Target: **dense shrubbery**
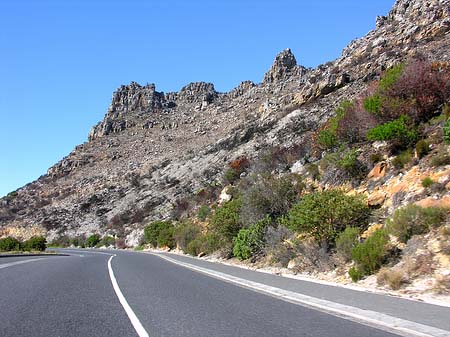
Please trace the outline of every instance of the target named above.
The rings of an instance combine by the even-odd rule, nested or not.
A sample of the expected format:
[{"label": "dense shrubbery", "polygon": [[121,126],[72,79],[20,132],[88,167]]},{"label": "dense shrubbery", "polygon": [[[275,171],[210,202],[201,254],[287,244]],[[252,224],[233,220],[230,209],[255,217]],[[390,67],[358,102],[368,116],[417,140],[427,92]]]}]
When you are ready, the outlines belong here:
[{"label": "dense shrubbery", "polygon": [[100,241],[100,235],[98,234],[92,234],[91,237],[90,235],[86,241],[86,246],[89,247],[95,247]]},{"label": "dense shrubbery", "polygon": [[447,144],[450,143],[450,118],[448,118],[443,128],[443,138],[444,140]]},{"label": "dense shrubbery", "polygon": [[239,259],[244,260],[249,258],[262,249],[264,242],[264,236],[267,226],[271,224],[271,220],[268,216],[266,219],[259,221],[255,224],[251,225],[249,228],[241,229],[233,241],[234,244],[233,249],[233,255]]},{"label": "dense shrubbery", "polygon": [[46,239],[41,236],[35,236],[23,242],[22,242],[12,237],[7,237],[0,240],[0,251],[44,251],[46,248]]},{"label": "dense shrubbery", "polygon": [[412,156],[412,154],[410,150],[407,150],[402,152],[394,158],[392,162],[393,166],[397,169],[401,169],[411,162]]},{"label": "dense shrubbery", "polygon": [[174,230],[174,239],[176,243],[179,248],[186,252],[189,244],[193,241],[199,236],[200,236],[201,232],[199,227],[191,223],[186,221],[178,224]]},{"label": "dense shrubbery", "polygon": [[370,214],[370,210],[364,201],[361,196],[349,196],[338,190],[329,190],[325,191],[312,193],[304,196],[300,202],[293,206],[289,214],[282,222],[288,227],[295,231],[311,235],[321,244],[325,243],[333,245],[337,235],[347,227],[353,227],[364,228],[367,226]]},{"label": "dense shrubbery", "polygon": [[18,240],[12,237],[5,237],[7,238],[0,239],[0,251],[18,251],[22,250],[22,243]]},{"label": "dense shrubbery", "polygon": [[146,226],[144,230],[144,236],[145,242],[150,244],[154,247],[166,247],[173,248],[174,244],[173,233],[174,235],[174,229],[172,223],[168,221],[155,221]]},{"label": "dense shrubbery", "polygon": [[208,205],[204,204],[199,208],[198,213],[198,218],[199,220],[204,221],[210,216],[211,212],[211,210]]},{"label": "dense shrubbery", "polygon": [[103,237],[96,245],[98,247],[103,247],[103,246],[107,247],[111,246],[115,246],[116,240],[114,237],[110,236],[106,235],[108,236]]},{"label": "dense shrubbery", "polygon": [[362,243],[358,244],[352,251],[352,258],[357,265],[348,272],[353,281],[357,281],[364,276],[372,274],[380,268],[388,252],[387,246],[388,240],[388,235],[385,230],[382,229],[375,232]]},{"label": "dense shrubbery", "polygon": [[232,243],[233,239],[237,234],[242,227],[239,214],[242,206],[242,198],[236,198],[226,203],[221,207],[217,208],[215,212],[210,221],[211,228],[215,233],[219,234],[221,238],[224,245]]},{"label": "dense shrubbery", "polygon": [[324,129],[319,132],[317,139],[318,144],[324,148],[329,149],[334,147],[338,145],[338,136],[337,134],[340,120],[343,118],[348,110],[352,109],[353,105],[350,101],[344,101],[336,110],[336,115],[328,120],[327,124],[326,124]]},{"label": "dense shrubbery", "polygon": [[418,157],[421,158],[425,156],[429,153],[430,149],[430,144],[428,141],[424,140],[419,140],[416,145],[415,147],[416,151]]},{"label": "dense shrubbery", "polygon": [[304,187],[301,177],[297,175],[286,175],[281,177],[277,177],[267,174],[255,174],[247,178],[242,188],[242,205],[240,213],[240,217],[243,223],[247,225],[254,223],[262,219],[267,215],[273,220],[283,215],[287,214],[292,205],[297,199]]},{"label": "dense shrubbery", "polygon": [[367,139],[371,141],[395,141],[397,146],[400,148],[406,148],[417,142],[418,134],[414,126],[410,120],[406,116],[402,115],[397,119],[378,126],[370,130],[367,134]]},{"label": "dense shrubbery", "polygon": [[389,233],[399,238],[400,242],[406,242],[414,235],[427,233],[431,228],[440,225],[445,220],[446,212],[444,209],[436,208],[423,208],[413,204],[411,204],[395,211],[392,217],[387,222],[387,228]]},{"label": "dense shrubbery", "polygon": [[186,252],[191,255],[196,256],[202,253],[209,254],[222,248],[222,241],[219,235],[215,233],[207,233],[198,236],[188,244]]},{"label": "dense shrubbery", "polygon": [[358,241],[360,233],[359,229],[355,227],[347,227],[344,231],[340,233],[336,239],[336,247],[337,251],[346,261],[350,261],[352,256],[352,250],[358,245],[359,241]]}]

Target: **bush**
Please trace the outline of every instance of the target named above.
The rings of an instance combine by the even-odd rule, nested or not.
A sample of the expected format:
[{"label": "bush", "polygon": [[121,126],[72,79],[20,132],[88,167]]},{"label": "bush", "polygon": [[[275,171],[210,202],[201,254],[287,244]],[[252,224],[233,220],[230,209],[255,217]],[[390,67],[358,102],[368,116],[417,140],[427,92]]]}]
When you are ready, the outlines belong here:
[{"label": "bush", "polygon": [[370,130],[367,134],[367,139],[370,141],[394,141],[398,143],[399,147],[407,147],[414,143],[417,140],[418,136],[417,132],[412,125],[410,120],[406,116],[402,115],[401,117],[395,120],[378,126]]},{"label": "bush", "polygon": [[237,234],[242,227],[239,215],[242,205],[242,199],[239,197],[232,200],[226,203],[221,207],[217,208],[213,216],[212,216],[210,224],[211,224],[213,231],[220,235],[223,240],[223,245],[231,244],[233,239]]},{"label": "bush", "polygon": [[402,271],[394,269],[382,268],[379,272],[377,276],[377,284],[380,285],[384,285],[388,284],[391,289],[396,290],[400,289],[402,285],[404,282],[404,274]]},{"label": "bush", "polygon": [[381,229],[374,232],[372,236],[368,237],[364,242],[357,245],[352,251],[352,258],[356,264],[356,268],[360,275],[370,275],[379,269],[383,262],[387,254],[388,235],[385,230]]},{"label": "bush", "polygon": [[422,181],[421,183],[424,188],[426,188],[431,187],[434,183],[434,181],[429,177],[425,177]]},{"label": "bush", "polygon": [[293,230],[311,235],[320,243],[333,244],[337,235],[347,227],[355,227],[364,228],[367,226],[370,214],[370,210],[361,196],[348,196],[339,190],[329,190],[305,195],[301,201],[293,206],[287,217],[282,221],[285,225]]},{"label": "bush", "polygon": [[389,233],[399,238],[400,241],[405,243],[414,235],[427,233],[431,228],[440,225],[445,220],[446,212],[444,209],[436,208],[423,208],[414,204],[410,204],[400,209],[396,210],[391,218],[387,222],[387,229]]},{"label": "bush", "polygon": [[343,153],[342,157],[338,160],[337,165],[350,175],[352,177],[357,178],[361,178],[364,174],[366,170],[366,169],[358,159],[358,150],[356,149],[351,149]]},{"label": "bush", "polygon": [[360,280],[364,277],[364,275],[360,270],[355,267],[351,267],[348,272],[350,277],[354,283]]},{"label": "bush", "polygon": [[448,165],[450,164],[450,156],[447,152],[446,150],[442,150],[438,152],[431,158],[431,162],[430,160],[432,166],[437,167],[441,166]]},{"label": "bush", "polygon": [[247,225],[252,224],[262,219],[267,215],[273,220],[283,215],[287,214],[292,205],[297,199],[304,187],[301,177],[297,175],[285,175],[281,177],[277,177],[267,174],[262,174],[258,175],[252,175],[245,179],[245,184],[243,184],[242,206],[240,214],[241,221]]},{"label": "bush", "polygon": [[397,156],[394,158],[392,163],[395,168],[397,169],[401,169],[411,161],[412,157],[412,155],[410,151],[408,150],[401,153]]},{"label": "bush", "polygon": [[419,140],[421,141],[418,141],[415,148],[416,148],[416,152],[418,157],[421,158],[428,154],[430,150],[430,145],[427,141],[423,140]]},{"label": "bush", "polygon": [[115,241],[116,241],[114,237],[110,236],[106,236],[100,240],[97,244],[96,246],[98,247],[107,246],[105,247],[113,246],[115,245]]},{"label": "bush", "polygon": [[86,240],[85,237],[81,236],[76,236],[78,237],[71,238],[69,241],[69,245],[74,245],[72,246],[78,247],[85,248],[86,244]]},{"label": "bush", "polygon": [[173,225],[168,221],[154,221],[144,228],[144,238],[145,242],[150,244],[154,247],[157,247],[161,243],[163,244],[168,243],[167,246],[171,246],[168,244],[171,244],[170,237],[173,236],[173,229],[172,231]]},{"label": "bush", "polygon": [[355,246],[359,243],[359,239],[360,231],[357,227],[347,227],[344,231],[339,234],[336,240],[336,247],[337,251],[346,261],[350,261],[352,256],[352,251]]},{"label": "bush", "polygon": [[204,204],[205,205],[202,205],[198,211],[198,219],[202,221],[204,221],[210,216],[211,212],[211,210],[208,205]]},{"label": "bush", "polygon": [[235,170],[230,168],[231,169],[226,170],[223,177],[223,180],[225,184],[232,184],[240,178],[240,173]]},{"label": "bush", "polygon": [[175,244],[174,235],[174,229],[173,225],[170,224],[169,226],[162,227],[158,234],[157,241],[158,248],[159,247],[167,247],[171,249],[174,248]]},{"label": "bush", "polygon": [[20,241],[12,237],[5,237],[7,238],[0,239],[0,251],[19,251],[22,249],[22,245]]},{"label": "bush", "polygon": [[200,236],[188,243],[186,250],[187,253],[194,256],[198,256],[201,253],[209,254],[221,248],[222,243],[220,238],[217,234],[213,233],[208,233]]},{"label": "bush", "polygon": [[443,128],[443,138],[446,144],[450,143],[450,118],[448,118]]},{"label": "bush", "polygon": [[100,235],[98,234],[94,234],[90,236],[89,236],[86,242],[86,246],[89,247],[95,247],[100,241]]},{"label": "bush", "polygon": [[46,243],[47,243],[45,238],[41,236],[34,236],[27,240],[23,243],[24,250],[31,251],[45,251],[46,247]]},{"label": "bush", "polygon": [[338,142],[338,139],[335,131],[326,129],[319,132],[317,139],[318,144],[322,146],[323,148],[328,149],[332,148],[336,146]]},{"label": "bush", "polygon": [[370,96],[364,99],[363,103],[364,109],[368,112],[376,114],[380,113],[382,106],[382,104],[381,99],[379,95],[372,95],[374,96]]},{"label": "bush", "polygon": [[262,249],[264,241],[264,236],[267,226],[271,224],[271,220],[268,216],[266,219],[260,221],[246,229],[241,229],[233,241],[234,245],[233,250],[233,255],[241,260],[245,260],[249,258]]},{"label": "bush", "polygon": [[328,120],[323,130],[321,130],[318,134],[317,140],[318,144],[324,148],[329,149],[334,147],[338,145],[338,138],[337,133],[339,125],[340,120],[344,117],[348,110],[349,110],[353,107],[353,103],[349,101],[343,101],[340,105],[336,110],[336,115]]},{"label": "bush", "polygon": [[199,227],[189,222],[184,222],[176,226],[174,232],[174,239],[179,248],[186,252],[188,247],[189,243],[193,241],[199,236],[200,236],[201,232]]}]

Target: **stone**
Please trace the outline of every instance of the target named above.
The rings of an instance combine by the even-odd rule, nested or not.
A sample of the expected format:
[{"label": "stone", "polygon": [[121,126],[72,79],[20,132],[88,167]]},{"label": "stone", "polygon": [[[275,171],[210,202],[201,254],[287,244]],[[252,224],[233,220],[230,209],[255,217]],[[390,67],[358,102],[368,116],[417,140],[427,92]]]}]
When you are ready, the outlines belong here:
[{"label": "stone", "polygon": [[371,170],[367,176],[368,179],[378,179],[384,177],[386,174],[387,167],[387,163],[385,162],[381,162],[377,164],[376,164],[372,170]]}]

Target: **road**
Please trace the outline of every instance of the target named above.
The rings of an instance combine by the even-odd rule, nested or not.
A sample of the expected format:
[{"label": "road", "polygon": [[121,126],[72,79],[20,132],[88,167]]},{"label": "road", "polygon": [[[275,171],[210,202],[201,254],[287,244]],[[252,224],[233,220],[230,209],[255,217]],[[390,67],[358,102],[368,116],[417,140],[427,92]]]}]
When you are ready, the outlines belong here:
[{"label": "road", "polygon": [[64,250],[68,256],[28,257],[0,257],[0,337],[77,336],[166,336],[177,337],[190,336],[194,337],[245,336],[328,336],[332,337],[355,336],[387,337],[395,334],[294,303],[289,302],[209,276],[173,263],[154,255],[121,251]]}]

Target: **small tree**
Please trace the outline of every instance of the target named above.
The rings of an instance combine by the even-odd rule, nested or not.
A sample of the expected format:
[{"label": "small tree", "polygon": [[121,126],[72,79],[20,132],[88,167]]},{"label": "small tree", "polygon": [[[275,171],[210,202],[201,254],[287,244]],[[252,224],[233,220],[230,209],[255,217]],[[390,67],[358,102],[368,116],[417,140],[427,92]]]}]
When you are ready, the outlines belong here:
[{"label": "small tree", "polygon": [[242,200],[240,197],[232,200],[226,203],[221,207],[217,209],[212,217],[210,224],[211,224],[212,230],[219,234],[223,240],[223,244],[232,243],[233,238],[234,238],[242,227],[239,215],[242,205]]},{"label": "small tree", "polygon": [[328,190],[326,191],[312,193],[304,196],[302,200],[293,207],[289,213],[287,218],[283,219],[283,224],[295,231],[305,233],[313,236],[319,243],[327,245],[333,244],[337,235],[347,227],[355,227],[364,228],[367,226],[370,214],[370,210],[361,196],[349,196],[338,190]]},{"label": "small tree", "polygon": [[21,250],[21,246],[22,246],[20,241],[12,237],[5,237],[7,238],[0,239],[0,251],[10,251]]},{"label": "small tree", "polygon": [[264,235],[266,231],[267,226],[271,224],[271,220],[268,216],[265,219],[260,221],[246,229],[241,229],[238,233],[234,240],[233,255],[239,259],[244,260],[249,258],[262,249],[264,242]]},{"label": "small tree", "polygon": [[[171,243],[166,241],[167,238],[170,237],[170,231],[173,226],[169,221],[154,221],[144,228],[144,236],[145,242],[150,244],[154,247],[157,247],[160,242],[162,244],[167,243]],[[161,231],[162,234],[160,238]],[[172,233],[173,236],[173,230]]]},{"label": "small tree", "polygon": [[46,239],[42,236],[33,236],[35,237],[31,237],[29,240],[25,241],[23,245],[25,250],[32,251],[44,251],[46,248]]}]

